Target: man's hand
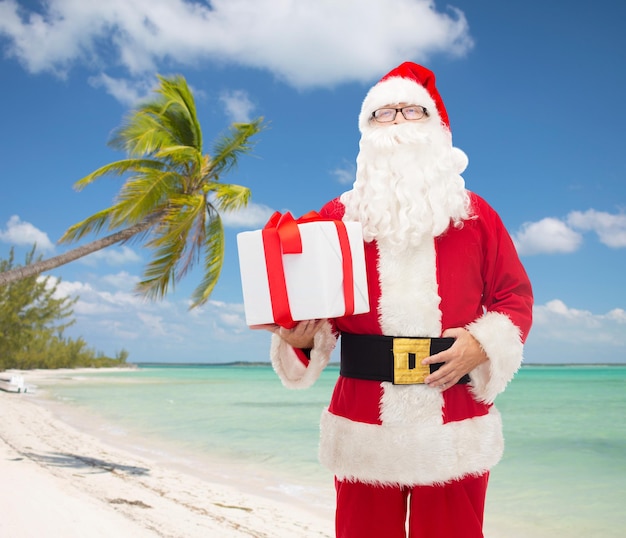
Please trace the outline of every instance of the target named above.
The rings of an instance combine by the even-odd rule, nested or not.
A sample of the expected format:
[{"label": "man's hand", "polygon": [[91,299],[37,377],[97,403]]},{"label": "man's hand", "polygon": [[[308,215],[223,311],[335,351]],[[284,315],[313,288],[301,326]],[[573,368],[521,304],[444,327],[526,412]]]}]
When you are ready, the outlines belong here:
[{"label": "man's hand", "polygon": [[438,387],[444,390],[452,386],[458,382],[461,377],[470,372],[481,363],[485,362],[489,359],[476,339],[465,328],[452,328],[447,330],[441,335],[444,337],[453,337],[456,341],[450,348],[427,358],[422,361],[422,364],[445,363],[435,372],[431,374],[425,379],[425,383],[432,387]]},{"label": "man's hand", "polygon": [[256,329],[263,329],[268,330],[281,337],[288,344],[295,348],[313,348],[313,338],[325,320],[324,318],[319,320],[307,320],[298,322],[296,326],[291,329],[287,329],[275,324],[259,325],[252,327]]}]

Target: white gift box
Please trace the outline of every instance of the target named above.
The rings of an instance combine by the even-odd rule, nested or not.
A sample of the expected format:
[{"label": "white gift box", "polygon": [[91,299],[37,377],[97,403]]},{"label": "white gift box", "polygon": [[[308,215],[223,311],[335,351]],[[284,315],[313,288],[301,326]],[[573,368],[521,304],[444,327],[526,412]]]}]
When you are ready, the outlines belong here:
[{"label": "white gift box", "polygon": [[[336,225],[334,221],[317,221],[298,224],[303,252],[294,254],[284,253],[282,258],[291,319],[295,321],[303,320],[342,317],[346,312],[344,293],[343,255]],[[268,263],[270,272],[275,264],[280,264],[280,260],[267,259],[262,230],[238,233],[237,238],[246,322],[249,326],[275,323],[268,274]],[[354,306],[353,315],[370,311],[361,224],[354,222],[345,222],[352,262]]]}]

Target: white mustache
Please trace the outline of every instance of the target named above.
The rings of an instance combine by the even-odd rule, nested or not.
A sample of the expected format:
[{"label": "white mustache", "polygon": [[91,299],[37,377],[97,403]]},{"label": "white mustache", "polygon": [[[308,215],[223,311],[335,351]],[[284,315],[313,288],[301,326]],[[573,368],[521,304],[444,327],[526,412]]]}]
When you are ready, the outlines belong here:
[{"label": "white mustache", "polygon": [[429,129],[424,129],[422,125],[406,124],[400,124],[381,127],[375,127],[363,133],[361,140],[362,145],[383,149],[397,148],[399,146],[413,147],[417,145],[421,146],[428,145],[433,142],[433,132]]}]

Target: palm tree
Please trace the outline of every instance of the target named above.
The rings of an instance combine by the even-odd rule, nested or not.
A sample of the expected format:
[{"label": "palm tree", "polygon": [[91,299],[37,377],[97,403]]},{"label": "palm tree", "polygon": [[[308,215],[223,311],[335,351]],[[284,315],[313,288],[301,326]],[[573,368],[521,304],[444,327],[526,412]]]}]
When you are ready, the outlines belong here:
[{"label": "palm tree", "polygon": [[74,186],[79,190],[106,174],[128,175],[113,205],[70,227],[60,239],[60,243],[72,243],[91,233],[97,233],[104,228],[116,232],[58,256],[0,274],[0,286],[59,266],[116,243],[143,239],[145,247],[152,251],[152,259],[145,267],[142,281],[137,284],[137,291],[150,299],[159,299],[194,266],[203,258],[203,277],[192,295],[192,308],[207,301],[221,272],[224,250],[224,234],[219,211],[234,211],[247,205],[251,191],[244,186],[220,183],[221,177],[235,167],[239,157],[253,149],[248,139],[262,130],[262,117],[248,123],[235,123],[215,142],[212,156],[202,154],[202,134],[192,94],[183,76],[159,77],[160,85],[155,91],[157,95],[129,113],[124,122],[113,134],[109,146],[126,152],[128,158],[105,165],[78,181]]}]

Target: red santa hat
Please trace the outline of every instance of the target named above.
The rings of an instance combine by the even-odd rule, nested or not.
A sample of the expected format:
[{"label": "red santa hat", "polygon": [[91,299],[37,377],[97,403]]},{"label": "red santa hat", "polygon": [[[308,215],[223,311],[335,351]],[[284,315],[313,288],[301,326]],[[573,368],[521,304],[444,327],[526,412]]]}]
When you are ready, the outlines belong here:
[{"label": "red santa hat", "polygon": [[436,117],[446,129],[450,130],[448,116],[442,99],[435,85],[435,76],[433,72],[423,66],[410,62],[404,62],[384,76],[376,85],[371,88],[364,100],[359,117],[359,126],[362,132],[368,126],[372,113],[379,108],[392,104],[404,103],[424,106],[431,117]]}]

